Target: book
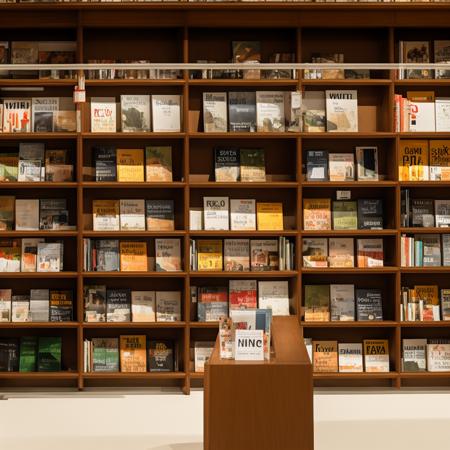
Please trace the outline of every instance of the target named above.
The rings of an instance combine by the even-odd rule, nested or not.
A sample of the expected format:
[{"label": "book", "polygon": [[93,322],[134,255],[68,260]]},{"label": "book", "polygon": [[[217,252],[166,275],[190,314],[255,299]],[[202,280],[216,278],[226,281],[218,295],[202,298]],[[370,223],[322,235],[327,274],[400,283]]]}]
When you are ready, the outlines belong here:
[{"label": "book", "polygon": [[410,132],[435,132],[435,126],[436,122],[435,117],[435,96],[434,91],[407,91],[407,98],[409,105],[409,112],[408,117],[409,121],[408,126]]},{"label": "book", "polygon": [[13,295],[11,302],[11,322],[29,322],[31,318],[30,315],[30,295]]},{"label": "book", "polygon": [[92,338],[92,368],[93,372],[119,372],[119,339],[114,337],[108,338]]},{"label": "book", "polygon": [[309,199],[305,198],[303,201],[303,224],[304,230],[331,230],[331,199]]},{"label": "book", "polygon": [[199,322],[215,322],[220,320],[221,318],[228,317],[228,290],[226,287],[216,286],[204,286],[198,288],[197,318]]},{"label": "book", "polygon": [[[15,211],[15,196],[0,196],[0,230],[5,231],[9,231],[13,230],[14,225]],[[22,220],[26,219],[24,216]]]},{"label": "book", "polygon": [[120,216],[119,200],[93,200],[92,204],[93,216],[93,231],[120,231]]},{"label": "book", "polygon": [[58,182],[69,182],[73,180],[73,165],[68,163],[68,151],[63,149],[57,149],[53,150],[47,149],[45,151],[45,181]]},{"label": "book", "polygon": [[358,132],[358,113],[357,90],[326,90],[326,110],[327,132]]},{"label": "book", "polygon": [[116,155],[116,149],[113,147],[94,147],[95,171],[95,181],[100,182],[114,182],[117,180]]},{"label": "book", "polygon": [[270,309],[273,316],[289,316],[289,286],[288,281],[258,281],[258,307],[261,309]]},{"label": "book", "polygon": [[72,97],[59,97],[59,107],[58,111],[55,111],[53,115],[53,128],[55,132],[77,132],[79,129],[79,124],[77,118],[77,113],[74,102]]},{"label": "book", "polygon": [[436,132],[446,132],[450,131],[450,97],[439,97],[435,99],[435,122]]},{"label": "book", "polygon": [[410,200],[410,213],[411,225],[409,226],[416,227],[435,227],[434,205],[434,201],[431,199],[414,198]]},{"label": "book", "polygon": [[230,310],[243,309],[253,309],[257,308],[257,284],[256,280],[229,280],[229,302]]},{"label": "book", "polygon": [[45,180],[45,146],[41,143],[27,143],[29,142],[19,144],[19,154],[18,177],[18,182],[39,182]]},{"label": "book", "polygon": [[441,312],[441,316],[443,321],[449,321],[450,319],[450,289],[441,289],[440,294]]},{"label": "book", "polygon": [[363,342],[364,350],[364,356],[365,372],[390,372],[389,344],[388,340],[378,339],[370,340],[366,338]]},{"label": "book", "polygon": [[426,363],[427,339],[402,339],[402,370],[405,372],[415,372],[426,371]]},{"label": "book", "polygon": [[59,109],[59,97],[33,97],[32,100],[32,132],[54,132],[54,115]]},{"label": "book", "polygon": [[250,244],[251,262],[251,271],[272,271],[279,270],[279,252],[278,241],[275,239],[267,239],[263,240],[259,239],[260,240],[251,240]]},{"label": "book", "polygon": [[229,230],[229,197],[203,197],[204,215],[204,230]]},{"label": "book", "polygon": [[18,339],[14,338],[2,338],[0,341],[0,372],[17,372],[19,369],[19,343]]},{"label": "book", "polygon": [[[240,63],[254,66],[261,62],[261,43],[258,41],[232,41],[232,53],[233,57],[232,61],[235,63]],[[260,79],[260,70],[256,69],[247,69],[247,70],[238,71],[244,79]]]},{"label": "book", "polygon": [[[0,182],[18,182],[18,169],[19,161],[17,153],[0,153]],[[2,106],[0,106],[0,128],[1,130],[2,112]]]},{"label": "book", "polygon": [[332,208],[333,230],[355,230],[358,228],[357,213],[357,201],[333,201]]},{"label": "book", "polygon": [[442,237],[442,265],[445,266],[450,266],[450,234],[443,234]]},{"label": "book", "polygon": [[450,227],[450,200],[438,200],[434,200],[435,224],[436,227],[446,227],[444,228]]},{"label": "book", "polygon": [[256,92],[228,92],[228,107],[229,129],[230,132],[256,132]]},{"label": "book", "polygon": [[328,259],[330,267],[354,267],[354,238],[329,238],[329,254]]},{"label": "book", "polygon": [[156,291],[156,320],[159,322],[166,322],[181,321],[181,293],[178,291]]},{"label": "book", "polygon": [[[38,42],[38,60],[39,64],[72,64],[76,63],[76,53],[77,43],[74,41],[45,41],[43,42]],[[73,70],[39,70],[39,79],[72,79],[76,77]]]},{"label": "book", "polygon": [[149,372],[174,372],[175,368],[175,362],[174,347],[172,342],[167,340],[150,340],[148,343],[148,368]]},{"label": "book", "polygon": [[357,146],[356,149],[357,173],[357,181],[366,181],[377,180],[379,179],[378,168],[378,148],[370,146],[360,147]]},{"label": "book", "polygon": [[166,272],[181,271],[181,243],[180,239],[160,239],[156,238],[155,242],[156,272]]},{"label": "book", "polygon": [[31,132],[31,99],[20,99],[8,98],[3,100],[3,133],[27,133]]},{"label": "book", "polygon": [[284,93],[281,91],[256,91],[256,98],[257,128],[257,132],[285,132],[285,116]]},{"label": "book", "polygon": [[325,372],[338,372],[338,345],[337,341],[319,341],[313,340],[313,368],[314,372],[318,373]]},{"label": "book", "polygon": [[230,199],[230,220],[231,230],[238,231],[251,231],[256,230],[256,222],[255,199]]},{"label": "book", "polygon": [[266,182],[265,154],[264,149],[253,148],[255,149],[240,149],[240,178],[241,182]]},{"label": "book", "polygon": [[44,242],[44,239],[40,238],[22,238],[21,268],[21,272],[36,272],[37,268],[37,254],[38,244]]},{"label": "book", "polygon": [[306,181],[328,181],[329,177],[329,156],[327,150],[308,150],[306,156],[307,160],[307,164]]},{"label": "book", "polygon": [[107,304],[107,290],[105,285],[85,285],[83,289],[84,289],[84,318],[85,322],[106,322]]},{"label": "book", "polygon": [[305,132],[326,132],[326,112],[325,91],[310,91],[308,90],[304,92],[302,101],[303,119],[303,128]]},{"label": "book", "polygon": [[383,207],[383,199],[357,199],[357,208],[358,212],[357,215],[358,229],[366,229],[379,230],[383,229],[384,224]]},{"label": "book", "polygon": [[214,152],[215,182],[238,182],[240,175],[240,151],[238,148],[234,148],[216,147],[214,150]]},{"label": "book", "polygon": [[21,256],[20,241],[14,240],[2,240],[0,243],[0,272],[20,272],[21,260]]},{"label": "book", "polygon": [[450,140],[429,140],[429,179],[432,181],[450,181]]},{"label": "book", "polygon": [[318,321],[319,322],[330,321],[330,285],[304,285],[304,306],[305,310],[304,315],[304,320],[310,322]]},{"label": "book", "polygon": [[96,270],[100,272],[120,271],[119,258],[119,241],[114,239],[103,239],[95,241],[96,265]]},{"label": "book", "polygon": [[356,316],[358,321],[383,321],[382,293],[380,289],[366,289],[360,288],[356,290]]},{"label": "book", "polygon": [[[441,239],[439,235],[430,235],[426,234],[424,235],[415,235],[415,239],[416,243],[421,243],[421,254],[419,255],[416,254],[416,265],[418,261],[421,265],[425,267],[438,267],[442,265],[441,248]],[[419,256],[419,261],[418,260],[417,256]]]},{"label": "book", "polygon": [[152,94],[152,108],[153,132],[181,132],[181,95],[160,95]]},{"label": "book", "polygon": [[146,200],[146,223],[148,231],[171,231],[175,230],[174,207],[174,200]]},{"label": "book", "polygon": [[143,272],[148,271],[147,250],[147,242],[127,241],[120,241],[120,271],[127,272]]},{"label": "book", "polygon": [[329,153],[329,181],[355,181],[355,168],[354,157],[353,153]]},{"label": "book", "polygon": [[200,239],[196,241],[197,245],[197,261],[198,271],[223,271],[223,257],[222,240],[208,240]]},{"label": "book", "polygon": [[328,238],[303,238],[302,245],[303,267],[328,267]]},{"label": "book", "polygon": [[281,202],[273,203],[269,203],[257,202],[257,229],[261,231],[284,231],[283,216],[283,205]]},{"label": "book", "polygon": [[66,290],[50,290],[50,322],[68,322],[73,320],[73,295],[72,291]]},{"label": "book", "polygon": [[[400,41],[400,61],[406,63],[430,63],[430,56],[429,41]],[[407,69],[401,72],[401,78],[410,79],[423,79],[432,78],[430,69]]]},{"label": "book", "polygon": [[148,146],[145,148],[146,174],[146,182],[169,182],[173,181],[172,166],[172,146]]},{"label": "book", "polygon": [[15,204],[15,227],[16,231],[32,231],[39,230],[39,199],[16,199]]},{"label": "book", "polygon": [[445,372],[450,371],[450,341],[446,339],[429,339],[427,346],[427,368],[429,372]]},{"label": "book", "polygon": [[[433,44],[434,48],[434,63],[445,63],[450,62],[450,44],[448,40],[434,40]],[[450,71],[442,69],[435,69],[435,79],[445,79],[450,77]]]},{"label": "book", "polygon": [[40,336],[38,342],[38,371],[43,372],[56,372],[61,370],[62,346],[62,337],[46,337]]},{"label": "book", "polygon": [[36,372],[37,365],[38,345],[38,341],[37,337],[31,336],[21,336],[20,341],[19,367],[19,372]]},{"label": "book", "polygon": [[226,92],[203,92],[203,124],[204,132],[227,132],[228,128],[227,123],[227,96]]},{"label": "book", "polygon": [[224,239],[224,271],[250,271],[250,239]]},{"label": "book", "polygon": [[211,355],[214,348],[215,342],[213,341],[194,341],[194,371],[196,372],[203,373],[205,364],[209,359]]},{"label": "book", "polygon": [[116,118],[116,99],[113,97],[92,97],[90,105],[91,111],[91,132],[111,133],[115,133],[117,129]]},{"label": "book", "polygon": [[117,149],[117,182],[144,182],[144,151],[141,149]]},{"label": "book", "polygon": [[131,290],[127,288],[121,288],[119,289],[106,289],[106,318],[107,322],[131,322]]},{"label": "book", "polygon": [[65,198],[49,199],[46,198],[39,201],[40,211],[39,210],[40,229],[45,230],[50,230],[67,229],[69,226],[69,221],[67,205],[67,201]]},{"label": "book", "polygon": [[122,132],[145,132],[150,131],[150,95],[120,95],[121,103],[121,128]]},{"label": "book", "polygon": [[384,263],[383,239],[379,238],[377,239],[357,239],[357,257],[358,267],[383,267]]},{"label": "book", "polygon": [[362,343],[338,343],[338,349],[339,371],[341,373],[358,373],[363,372],[363,366]]},{"label": "book", "polygon": [[50,319],[50,289],[30,289],[30,314],[32,322],[48,322]]},{"label": "book", "polygon": [[146,346],[146,335],[120,335],[120,371],[130,373],[147,372]]},{"label": "book", "polygon": [[62,260],[61,256],[62,252],[62,243],[38,243],[37,258],[37,272],[61,272]]},{"label": "book", "polygon": [[330,299],[331,321],[355,321],[355,290],[353,284],[330,284]]},{"label": "book", "polygon": [[11,320],[12,303],[12,290],[10,289],[0,289],[0,322],[10,322]]},{"label": "book", "polygon": [[146,214],[145,199],[120,199],[120,230],[125,231],[145,231],[146,227]]},{"label": "book", "polygon": [[425,181],[429,179],[428,155],[429,153],[428,147],[429,145],[427,140],[400,140],[398,167],[399,165],[399,181]]}]

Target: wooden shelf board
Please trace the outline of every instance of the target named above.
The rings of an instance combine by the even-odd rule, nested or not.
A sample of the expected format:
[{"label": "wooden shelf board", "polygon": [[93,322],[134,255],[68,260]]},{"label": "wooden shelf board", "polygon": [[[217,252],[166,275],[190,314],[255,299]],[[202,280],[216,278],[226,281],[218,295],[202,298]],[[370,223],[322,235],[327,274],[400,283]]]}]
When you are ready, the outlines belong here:
[{"label": "wooden shelf board", "polygon": [[398,185],[402,188],[425,188],[430,187],[435,188],[446,187],[450,187],[450,181],[400,181]]},{"label": "wooden shelf board", "polygon": [[398,377],[398,373],[396,372],[373,373],[371,372],[346,373],[333,372],[327,373],[323,373],[313,372],[313,378],[318,380],[323,379],[394,379]]},{"label": "wooden shelf board", "polygon": [[304,139],[357,139],[355,140],[364,139],[394,139],[396,136],[396,134],[392,132],[311,132],[309,133],[301,133],[301,137]]},{"label": "wooden shelf board", "polygon": [[83,231],[83,236],[86,237],[98,238],[117,237],[155,237],[178,236],[182,237],[182,236],[186,235],[186,231],[182,230],[178,230],[174,231]]},{"label": "wooden shelf board", "polygon": [[0,237],[5,238],[31,237],[55,237],[53,238],[62,237],[74,237],[78,235],[77,231],[52,230],[49,230],[17,231],[0,231]]},{"label": "wooden shelf board", "polygon": [[446,228],[442,227],[441,228],[431,227],[409,227],[405,228],[400,228],[400,232],[402,233],[413,234],[445,234],[450,233],[450,228]]},{"label": "wooden shelf board", "polygon": [[190,328],[201,329],[218,329],[219,325],[219,322],[215,321],[213,322],[190,322],[189,324]]},{"label": "wooden shelf board", "polygon": [[224,271],[220,272],[212,271],[191,271],[189,274],[191,278],[231,278],[229,279],[236,278],[290,278],[294,277],[298,275],[298,271],[279,271],[243,272],[238,272]]},{"label": "wooden shelf board", "polygon": [[64,271],[62,272],[0,272],[0,278],[25,278],[23,279],[32,278],[77,278],[77,272],[69,271]]},{"label": "wooden shelf board", "polygon": [[302,79],[301,82],[302,85],[311,86],[317,85],[318,86],[390,86],[392,82],[390,79],[339,79],[333,80],[321,79],[317,80],[311,79]]},{"label": "wooden shelf board", "polygon": [[76,139],[79,133],[66,133],[60,132],[40,133],[36,132],[30,133],[0,133],[0,140],[15,140],[19,141],[24,140],[69,140]]},{"label": "wooden shelf board", "polygon": [[82,132],[81,135],[83,139],[111,139],[116,140],[123,139],[127,139],[131,140],[136,139],[181,139],[185,137],[185,132],[126,132],[106,133],[102,133]]},{"label": "wooden shelf board", "polygon": [[40,328],[56,328],[60,329],[67,328],[77,328],[79,324],[76,322],[70,321],[72,322],[0,322],[0,328],[7,329],[25,328],[29,329]]},{"label": "wooden shelf board", "polygon": [[183,372],[143,372],[139,373],[135,372],[134,373],[130,372],[85,372],[81,375],[86,379],[110,379],[125,380],[146,379],[150,380],[155,379],[184,379],[187,375]]},{"label": "wooden shelf board", "polygon": [[305,236],[311,235],[312,236],[363,236],[367,235],[374,236],[381,236],[379,235],[388,236],[393,236],[398,234],[397,229],[367,230],[356,229],[358,230],[304,230],[300,233]]},{"label": "wooden shelf board", "polygon": [[281,87],[294,87],[298,85],[299,81],[295,79],[226,79],[189,79],[188,84],[193,87],[195,86],[206,87],[214,86],[235,87],[243,86],[256,87],[260,86]]},{"label": "wooden shelf board", "polygon": [[400,322],[399,321],[400,326],[404,328],[449,328],[450,326],[450,321],[419,321],[415,322],[404,321]]},{"label": "wooden shelf board", "polygon": [[274,237],[283,236],[295,236],[299,233],[295,230],[271,231],[264,231],[260,230],[248,231],[222,230],[213,231],[207,230],[199,230],[195,231],[193,230],[188,232],[190,236],[206,237],[217,236],[224,238],[233,236],[254,237],[261,236],[259,237],[266,236]]},{"label": "wooden shelf board", "polygon": [[401,139],[450,139],[450,131],[448,132],[435,132],[432,131],[428,132],[403,132],[397,133]]},{"label": "wooden shelf board", "polygon": [[60,371],[58,372],[0,372],[0,379],[28,379],[32,380],[34,379],[38,380],[53,379],[77,379],[79,375],[78,372]]},{"label": "wooden shelf board", "polygon": [[27,86],[34,87],[36,86],[41,87],[52,87],[75,86],[78,82],[74,79],[14,79],[2,78],[0,81],[1,86],[8,87],[22,87]]},{"label": "wooden shelf board", "polygon": [[59,183],[49,182],[0,182],[0,189],[40,189],[44,188],[61,189],[77,188],[78,183],[74,182],[63,182]]},{"label": "wooden shelf board", "polygon": [[400,373],[400,377],[404,379],[417,379],[438,378],[442,378],[449,379],[450,381],[450,372],[430,372],[427,371],[423,372],[402,372]]},{"label": "wooden shelf board", "polygon": [[416,86],[449,86],[450,84],[450,79],[406,79],[402,80],[395,80],[394,83],[395,86],[409,86],[407,87]]},{"label": "wooden shelf board", "polygon": [[436,267],[400,267],[400,272],[403,273],[450,273],[450,266],[440,266]]},{"label": "wooden shelf board", "polygon": [[186,272],[158,272],[154,271],[142,272],[122,272],[119,271],[115,272],[82,272],[82,276],[86,278],[134,278],[183,278],[186,276]]},{"label": "wooden shelf board", "polygon": [[186,322],[182,321],[175,322],[102,322],[86,322],[82,323],[82,327],[86,329],[104,329],[115,328],[152,329],[165,328],[163,329],[179,328],[183,328],[186,326]]},{"label": "wooden shelf board", "polygon": [[305,188],[309,187],[318,188],[327,188],[334,187],[338,188],[342,187],[355,188],[374,188],[395,187],[399,184],[395,181],[354,181],[346,182],[328,181],[320,182],[304,181],[300,184]]},{"label": "wooden shelf board", "polygon": [[301,325],[306,328],[383,328],[394,327],[398,326],[398,323],[394,321],[345,321],[339,322],[335,321],[319,322],[314,322],[302,321]]},{"label": "wooden shelf board", "polygon": [[190,188],[203,189],[220,189],[224,188],[229,189],[272,189],[276,188],[291,189],[296,189],[300,184],[294,181],[282,182],[264,182],[260,183],[244,182],[231,182],[227,183],[223,182],[211,182],[190,182],[189,185]]},{"label": "wooden shelf board", "polygon": [[188,136],[192,139],[259,139],[295,139],[299,137],[301,133],[277,132],[229,132],[217,133],[195,132],[190,132]]},{"label": "wooden shelf board", "polygon": [[160,183],[152,182],[105,182],[85,181],[81,183],[82,188],[95,189],[119,189],[128,188],[157,189],[167,189],[184,188],[186,185],[186,183],[177,181],[171,182]]},{"label": "wooden shelf board", "polygon": [[199,380],[203,380],[204,378],[204,373],[198,372],[190,372],[189,376],[190,376],[191,379]]},{"label": "wooden shelf board", "polygon": [[388,267],[366,268],[356,268],[358,267],[350,268],[302,268],[300,272],[307,274],[356,274],[360,273],[369,275],[370,274],[386,274],[395,273],[399,270],[395,267]]},{"label": "wooden shelf board", "polygon": [[184,86],[185,82],[183,79],[124,79],[100,80],[94,79],[96,80],[86,80],[85,83],[86,86],[99,87],[111,87],[144,86]]}]

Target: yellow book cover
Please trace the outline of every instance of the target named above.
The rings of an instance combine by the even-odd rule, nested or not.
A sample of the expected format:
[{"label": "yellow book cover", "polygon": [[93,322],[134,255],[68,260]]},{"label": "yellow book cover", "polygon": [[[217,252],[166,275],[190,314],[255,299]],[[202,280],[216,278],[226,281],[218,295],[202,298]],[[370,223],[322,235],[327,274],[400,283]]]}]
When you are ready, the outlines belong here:
[{"label": "yellow book cover", "polygon": [[429,143],[430,148],[429,151],[430,181],[450,181],[450,140],[432,140]]},{"label": "yellow book cover", "polygon": [[439,305],[439,300],[438,285],[415,285],[414,290],[416,294],[417,300],[423,300],[425,305]]},{"label": "yellow book cover", "polygon": [[120,231],[120,226],[119,219],[120,215],[119,200],[93,200],[93,231]]},{"label": "yellow book cover", "polygon": [[338,372],[338,346],[337,341],[313,341],[313,372]]},{"label": "yellow book cover", "polygon": [[146,349],[146,335],[120,335],[120,366],[121,372],[147,372]]},{"label": "yellow book cover", "polygon": [[264,231],[281,231],[284,229],[283,222],[283,207],[282,203],[261,203],[257,202],[257,229]]},{"label": "yellow book cover", "polygon": [[428,140],[401,140],[400,144],[398,160],[399,172],[399,181],[425,181],[429,179],[428,150]]},{"label": "yellow book cover", "polygon": [[148,270],[147,251],[147,246],[146,242],[131,242],[122,241],[120,244],[120,270],[125,272],[128,271],[144,272]]},{"label": "yellow book cover", "polygon": [[223,271],[223,255],[222,240],[197,240],[197,249],[198,271]]},{"label": "yellow book cover", "polygon": [[117,180],[120,182],[144,182],[144,153],[143,149],[117,149]]},{"label": "yellow book cover", "polygon": [[303,214],[304,230],[331,230],[331,199],[303,199]]}]

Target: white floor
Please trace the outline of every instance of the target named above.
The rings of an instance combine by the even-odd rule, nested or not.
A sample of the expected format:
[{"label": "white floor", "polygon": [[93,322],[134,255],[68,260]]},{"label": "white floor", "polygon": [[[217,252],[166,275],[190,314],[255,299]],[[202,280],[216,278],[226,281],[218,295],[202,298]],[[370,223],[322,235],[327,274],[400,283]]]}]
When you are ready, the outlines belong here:
[{"label": "white floor", "polygon": [[[202,392],[198,391],[189,396],[167,393],[139,394],[91,393],[39,396],[32,394],[12,397],[0,402],[0,450],[202,450]],[[315,425],[316,441],[315,450],[391,450],[450,450],[450,392],[411,393],[403,392],[326,393],[318,392],[315,396]]]}]

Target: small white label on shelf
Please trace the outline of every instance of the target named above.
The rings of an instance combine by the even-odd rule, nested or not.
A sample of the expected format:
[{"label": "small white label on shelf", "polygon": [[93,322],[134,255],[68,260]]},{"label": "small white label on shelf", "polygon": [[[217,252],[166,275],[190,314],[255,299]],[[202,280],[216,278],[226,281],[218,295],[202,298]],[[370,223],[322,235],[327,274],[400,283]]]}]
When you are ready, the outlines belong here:
[{"label": "small white label on shelf", "polygon": [[337,200],[350,200],[351,198],[351,191],[349,190],[337,190],[336,194]]}]

